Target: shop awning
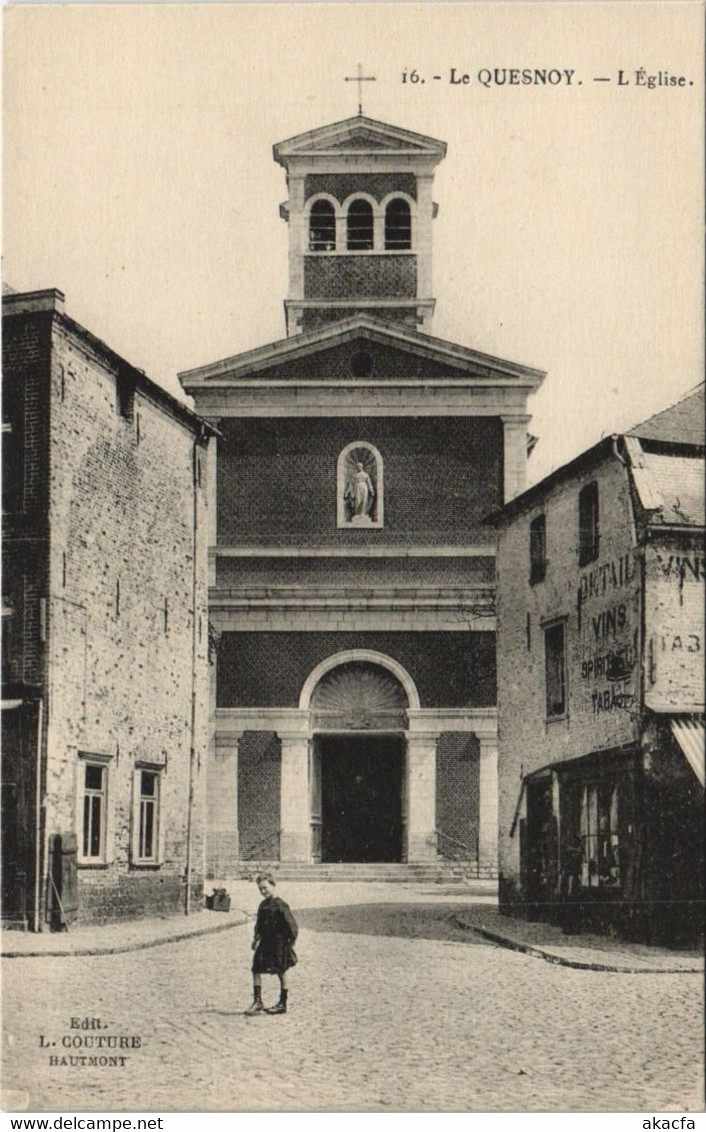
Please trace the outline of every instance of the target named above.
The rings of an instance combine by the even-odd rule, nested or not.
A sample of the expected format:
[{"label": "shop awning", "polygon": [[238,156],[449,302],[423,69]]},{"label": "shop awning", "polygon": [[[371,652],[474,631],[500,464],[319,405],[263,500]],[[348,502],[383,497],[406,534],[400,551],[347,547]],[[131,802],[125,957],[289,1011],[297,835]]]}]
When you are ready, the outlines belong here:
[{"label": "shop awning", "polygon": [[672,732],[680,747],[702,786],[705,784],[704,728],[704,719],[696,720],[692,719],[672,718],[670,724]]}]

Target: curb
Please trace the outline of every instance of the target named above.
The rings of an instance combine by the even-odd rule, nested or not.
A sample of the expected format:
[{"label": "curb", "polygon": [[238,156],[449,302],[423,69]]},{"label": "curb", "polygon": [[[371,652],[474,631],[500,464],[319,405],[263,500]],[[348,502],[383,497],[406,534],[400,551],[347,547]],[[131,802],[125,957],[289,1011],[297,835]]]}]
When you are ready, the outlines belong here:
[{"label": "curb", "polygon": [[703,969],[673,968],[658,968],[618,966],[605,963],[574,960],[558,956],[539,947],[513,940],[483,927],[475,925],[456,917],[455,922],[458,927],[474,932],[504,948],[522,953],[532,957],[539,958],[549,963],[574,969],[627,974],[666,974],[703,975]]},{"label": "curb", "polygon": [[0,958],[25,958],[58,957],[66,958],[110,955],[143,950],[229,930],[247,923],[250,918],[246,913],[242,913],[242,918],[224,923],[189,931],[176,932],[160,938],[144,940],[122,945],[85,947],[72,950],[0,951]]}]

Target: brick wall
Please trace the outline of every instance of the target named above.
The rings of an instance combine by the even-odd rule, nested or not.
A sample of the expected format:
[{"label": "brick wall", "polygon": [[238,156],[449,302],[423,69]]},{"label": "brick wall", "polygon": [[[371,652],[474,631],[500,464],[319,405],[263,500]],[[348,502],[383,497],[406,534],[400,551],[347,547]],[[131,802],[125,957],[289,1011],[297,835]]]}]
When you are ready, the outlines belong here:
[{"label": "brick wall", "polygon": [[277,735],[269,732],[245,732],[239,741],[238,762],[238,819],[240,855],[243,860],[279,860],[280,797],[281,765],[281,744]]},{"label": "brick wall", "polygon": [[[80,868],[81,917],[94,920],[141,915],[148,908],[174,912],[183,897],[191,743],[193,514],[192,432],[138,390],[118,411],[114,368],[61,323],[55,327],[51,371],[51,596],[48,620],[50,635],[50,722],[47,757],[47,834],[79,828],[77,780],[83,766],[80,754],[97,754],[108,758],[108,805],[111,816],[113,849],[105,866]],[[199,892],[203,877],[204,777],[208,730],[207,610],[205,545],[207,516],[204,488],[199,489],[200,522],[196,619],[197,647],[195,797],[193,816],[192,858],[194,891]],[[163,864],[157,869],[136,867],[130,855],[134,821],[133,784],[140,763],[160,768],[160,808],[164,842]]]},{"label": "brick wall", "polygon": [[[374,418],[234,420],[222,421],[223,441],[219,441],[218,478],[218,543],[226,546],[260,541],[269,544],[296,545],[309,535],[326,544],[406,543],[448,541],[489,543],[489,530],[479,524],[502,499],[502,424],[495,418],[400,419]],[[337,530],[337,459],[344,446],[361,439],[378,447],[384,463],[384,530]]]},{"label": "brick wall", "polygon": [[[354,376],[351,360],[363,350],[371,356],[373,363],[372,377],[378,379],[438,379],[464,376],[464,371],[431,358],[360,336],[326,349],[321,349],[301,357],[290,359],[287,363],[257,371],[257,377],[264,382],[270,380],[285,381],[349,379]],[[329,321],[337,321],[356,311],[337,308],[335,314]],[[492,378],[497,375],[479,365],[473,372],[479,376]],[[390,312],[384,311],[385,322],[393,320],[387,317]]]},{"label": "brick wall", "polygon": [[416,256],[388,253],[384,255],[345,255],[327,256],[307,255],[304,260],[304,294],[306,299],[344,299],[389,297],[400,298],[414,297],[417,292]]},{"label": "brick wall", "polygon": [[401,172],[387,173],[349,173],[342,174],[332,173],[307,175],[305,179],[304,195],[306,200],[319,193],[328,193],[341,203],[349,196],[357,192],[364,192],[379,202],[391,192],[402,192],[416,200],[416,178],[414,174]]},{"label": "brick wall", "polygon": [[40,686],[44,677],[44,649],[40,626],[40,601],[46,597],[48,585],[48,566],[47,551],[48,527],[46,514],[48,481],[45,471],[48,463],[48,385],[51,315],[34,315],[3,318],[3,422],[9,429],[3,436],[3,599],[5,608],[13,610],[5,622],[5,647],[3,653],[3,679],[6,684]]},{"label": "brick wall", "polygon": [[301,632],[223,633],[218,646],[218,707],[297,707],[303,683],[314,668],[328,657],[344,650],[363,648],[381,652],[396,660],[407,670],[417,687],[422,707],[490,707],[495,705],[495,634],[490,632],[330,632]]},{"label": "brick wall", "polygon": [[[347,308],[335,307],[327,309],[312,309],[303,311],[301,321],[302,330],[306,332],[350,317],[361,312],[360,308],[353,307]],[[385,323],[406,324],[412,329],[417,329],[416,305],[412,304],[406,308],[387,308],[382,311],[371,310],[367,312],[373,317],[384,318]]]},{"label": "brick wall", "polygon": [[478,740],[475,735],[448,732],[440,735],[437,746],[436,791],[436,826],[439,831],[439,854],[446,859],[467,861],[477,856],[480,795]]},{"label": "brick wall", "polygon": [[337,558],[307,558],[251,557],[243,558],[218,558],[216,566],[216,585],[223,589],[240,589],[258,587],[331,587],[351,589],[389,587],[467,587],[479,585],[492,587],[494,583],[494,559],[490,557],[381,558],[375,557]]},{"label": "brick wall", "polygon": [[[42,637],[41,605],[47,593],[47,538],[41,535],[32,535],[26,527],[21,535],[16,526],[13,534],[6,530],[3,546],[3,607],[10,612],[5,616],[2,673],[6,694],[11,695],[14,690],[21,696],[23,687],[39,688],[43,684],[45,647]],[[6,520],[6,528],[13,526],[11,520]],[[42,524],[37,524],[37,530],[41,530]]]},{"label": "brick wall", "polygon": [[[497,585],[500,865],[505,881],[519,878],[519,835],[508,837],[524,774],[547,765],[636,741],[638,735],[640,628],[641,610],[639,565],[635,558],[632,513],[627,472],[617,458],[609,457],[603,464],[556,484],[536,506],[516,517],[500,535],[497,563]],[[544,628],[547,621],[565,617],[567,649],[567,713],[561,718],[547,720]],[[578,495],[582,486],[593,479],[599,485],[600,543],[597,561],[578,567]],[[546,515],[547,570],[544,581],[529,584],[529,523],[541,511]]]},{"label": "brick wall", "polygon": [[35,773],[38,745],[38,701],[45,679],[44,615],[48,590],[48,525],[46,520],[48,441],[48,413],[47,409],[51,316],[46,314],[32,317],[18,316],[3,318],[2,408],[3,416],[3,504],[2,583],[3,612],[2,682],[4,699],[24,701],[20,706],[2,712],[2,914],[5,921],[29,927],[33,920],[36,795]]},{"label": "brick wall", "polygon": [[52,318],[50,314],[42,313],[33,315],[17,315],[3,319],[3,420],[9,422],[21,440],[17,455],[22,464],[21,475],[16,476],[22,485],[21,493],[14,499],[3,500],[10,510],[38,520],[47,503],[47,483],[44,471],[48,457],[48,419],[46,409],[47,386]]}]

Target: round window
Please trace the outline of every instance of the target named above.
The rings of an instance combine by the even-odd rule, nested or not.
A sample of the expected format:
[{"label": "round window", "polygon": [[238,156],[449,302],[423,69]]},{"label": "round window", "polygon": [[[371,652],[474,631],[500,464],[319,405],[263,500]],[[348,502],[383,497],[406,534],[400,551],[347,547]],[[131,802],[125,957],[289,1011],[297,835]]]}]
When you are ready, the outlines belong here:
[{"label": "round window", "polygon": [[352,356],[351,363],[351,369],[352,373],[355,377],[362,378],[368,377],[372,374],[374,367],[374,362],[373,357],[367,352],[361,351]]}]

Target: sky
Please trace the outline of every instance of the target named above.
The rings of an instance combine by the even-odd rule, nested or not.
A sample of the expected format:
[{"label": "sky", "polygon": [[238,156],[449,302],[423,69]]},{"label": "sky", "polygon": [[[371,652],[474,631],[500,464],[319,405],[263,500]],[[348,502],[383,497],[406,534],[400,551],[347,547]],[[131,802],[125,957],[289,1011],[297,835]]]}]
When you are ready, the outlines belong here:
[{"label": "sky", "polygon": [[[627,428],[666,406],[701,380],[703,368],[703,9],[700,3],[608,3],[253,4],[16,6],[4,9],[4,281],[18,291],[56,286],[66,294],[66,312],[172,392],[180,393],[176,373],[282,338],[287,280],[287,228],[278,211],[287,194],[284,170],[271,159],[273,143],[357,113],[357,88],[343,80],[361,64],[377,81],[364,84],[365,114],[448,142],[448,155],[438,168],[433,192],[440,211],[434,226],[435,336],[548,372],[541,390],[530,400],[531,432],[540,439],[528,467],[532,483],[606,434]],[[478,81],[479,72],[514,69],[573,71],[570,83],[542,86]],[[685,80],[683,85],[642,85],[635,80],[640,67],[648,75]],[[401,81],[413,68],[425,82]],[[450,83],[452,67],[470,82]]]}]

